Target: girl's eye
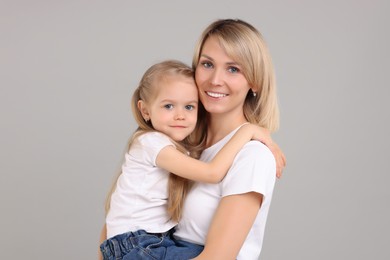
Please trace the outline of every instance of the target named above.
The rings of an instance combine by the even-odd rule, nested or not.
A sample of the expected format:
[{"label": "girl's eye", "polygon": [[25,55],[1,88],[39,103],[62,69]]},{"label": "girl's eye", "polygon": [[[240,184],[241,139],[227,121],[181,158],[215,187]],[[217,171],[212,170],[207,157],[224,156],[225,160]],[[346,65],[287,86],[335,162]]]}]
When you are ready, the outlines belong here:
[{"label": "girl's eye", "polygon": [[164,105],[164,109],[165,108],[169,110],[173,108],[173,105],[171,104],[168,104]]},{"label": "girl's eye", "polygon": [[190,110],[190,111],[196,108],[194,107],[196,106],[190,105],[186,105],[185,108],[186,110]]},{"label": "girl's eye", "polygon": [[229,72],[234,73],[238,73],[240,70],[236,67],[229,67],[228,70]]}]

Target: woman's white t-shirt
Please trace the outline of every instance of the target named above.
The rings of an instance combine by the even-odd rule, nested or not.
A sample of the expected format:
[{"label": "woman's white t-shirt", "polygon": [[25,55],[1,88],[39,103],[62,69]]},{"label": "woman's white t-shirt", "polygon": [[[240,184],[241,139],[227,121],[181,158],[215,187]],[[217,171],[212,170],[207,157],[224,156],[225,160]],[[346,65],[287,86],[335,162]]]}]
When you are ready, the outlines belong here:
[{"label": "woman's white t-shirt", "polygon": [[[275,184],[276,172],[275,160],[270,150],[263,144],[257,141],[250,141],[241,150],[237,155],[232,165],[225,178],[218,184],[196,183],[186,199],[183,211],[183,216],[176,229],[175,238],[198,244],[204,245],[208,229],[214,214],[222,197],[237,194],[243,194],[249,192],[257,192],[263,195],[263,201],[261,207],[254,223],[237,257],[244,260],[259,259],[261,251],[266,221]],[[211,161],[216,154],[232,137],[236,130],[231,133],[220,141],[207,149],[202,154],[200,160],[207,162]]]}]

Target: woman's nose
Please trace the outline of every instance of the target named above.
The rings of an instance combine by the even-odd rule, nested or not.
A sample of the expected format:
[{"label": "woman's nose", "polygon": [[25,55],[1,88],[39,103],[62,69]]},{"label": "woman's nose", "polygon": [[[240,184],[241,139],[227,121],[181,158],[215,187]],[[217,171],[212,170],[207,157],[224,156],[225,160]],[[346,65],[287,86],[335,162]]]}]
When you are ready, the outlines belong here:
[{"label": "woman's nose", "polygon": [[223,76],[221,71],[219,69],[215,69],[212,74],[211,77],[211,84],[217,86],[222,85],[223,79],[222,81]]}]

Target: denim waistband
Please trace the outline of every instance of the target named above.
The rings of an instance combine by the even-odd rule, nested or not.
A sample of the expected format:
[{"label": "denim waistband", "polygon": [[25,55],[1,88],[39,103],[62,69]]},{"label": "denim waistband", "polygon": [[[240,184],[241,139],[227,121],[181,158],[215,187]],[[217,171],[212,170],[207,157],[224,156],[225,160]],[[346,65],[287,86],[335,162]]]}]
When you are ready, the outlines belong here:
[{"label": "denim waistband", "polygon": [[170,230],[162,233],[149,233],[144,230],[136,230],[138,231],[123,233],[125,234],[120,234],[106,240],[100,245],[101,250],[105,259],[112,259],[113,256],[117,256],[122,254],[123,252],[127,252],[133,249],[138,247],[137,238],[140,238],[146,235],[152,235],[160,238],[169,236],[174,230]]}]

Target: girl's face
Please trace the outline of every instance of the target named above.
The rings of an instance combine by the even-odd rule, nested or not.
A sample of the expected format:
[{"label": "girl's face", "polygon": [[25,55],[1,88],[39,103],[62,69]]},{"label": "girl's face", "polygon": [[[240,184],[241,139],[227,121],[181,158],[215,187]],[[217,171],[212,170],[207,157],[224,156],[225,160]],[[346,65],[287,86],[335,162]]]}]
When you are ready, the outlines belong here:
[{"label": "girl's face", "polygon": [[193,79],[182,76],[172,76],[156,83],[158,88],[156,96],[147,104],[141,100],[138,104],[138,106],[145,119],[150,119],[154,129],[167,135],[175,141],[181,141],[186,137],[194,130],[197,121],[198,99],[198,93],[197,88]]},{"label": "girl's face", "polygon": [[243,110],[243,105],[248,92],[250,88],[250,85],[242,73],[240,65],[230,58],[221,47],[218,41],[215,37],[211,36],[205,42],[203,46],[199,61],[196,68],[195,76],[199,91],[199,97],[205,108],[211,115],[234,115],[244,117]]}]

